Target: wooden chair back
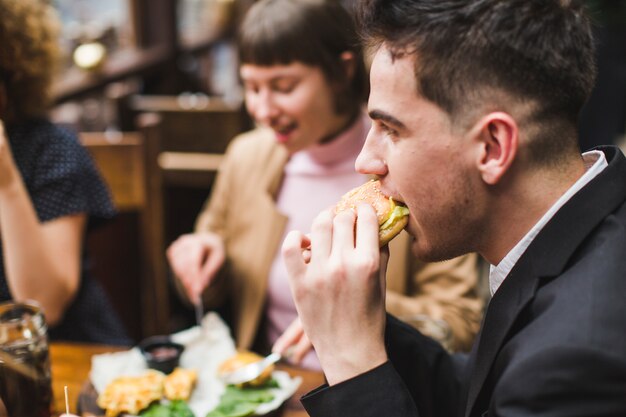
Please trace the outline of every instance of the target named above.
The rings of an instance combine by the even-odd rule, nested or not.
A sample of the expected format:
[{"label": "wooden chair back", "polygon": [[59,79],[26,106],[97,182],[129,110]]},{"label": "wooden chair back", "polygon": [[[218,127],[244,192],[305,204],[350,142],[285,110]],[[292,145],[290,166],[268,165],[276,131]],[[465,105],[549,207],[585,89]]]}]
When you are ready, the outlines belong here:
[{"label": "wooden chair back", "polygon": [[144,113],[157,113],[160,119],[159,130],[161,148],[158,160],[162,172],[165,185],[192,187],[207,189],[211,186],[223,155],[230,141],[238,134],[250,128],[252,124],[241,103],[230,103],[221,99],[192,95],[168,96],[152,96],[133,94],[113,96],[122,125],[130,125],[129,119],[136,120],[136,115]]},{"label": "wooden chair back", "polygon": [[81,142],[87,149],[93,158],[101,174],[107,183],[116,207],[121,211],[143,209],[146,200],[144,156],[144,139],[140,132],[119,133],[83,132],[80,136]]},{"label": "wooden chair back", "polygon": [[[110,190],[114,201],[121,214],[130,212],[137,213],[137,226],[139,266],[140,267],[138,284],[139,290],[138,298],[129,301],[139,305],[141,337],[149,335],[169,333],[169,295],[163,224],[163,215],[162,176],[157,161],[160,148],[158,129],[159,117],[153,114],[141,115],[138,121],[141,130],[138,132],[109,135],[105,133],[81,133],[80,137],[83,144],[91,154]],[[125,264],[120,272],[123,276],[133,269]],[[103,243],[111,248],[121,242],[109,241]],[[117,238],[122,239],[128,238],[128,233],[117,234]],[[107,276],[105,280],[119,281],[118,277]],[[113,294],[113,298],[119,296],[123,298],[125,294]],[[124,277],[132,281],[137,277]]]}]

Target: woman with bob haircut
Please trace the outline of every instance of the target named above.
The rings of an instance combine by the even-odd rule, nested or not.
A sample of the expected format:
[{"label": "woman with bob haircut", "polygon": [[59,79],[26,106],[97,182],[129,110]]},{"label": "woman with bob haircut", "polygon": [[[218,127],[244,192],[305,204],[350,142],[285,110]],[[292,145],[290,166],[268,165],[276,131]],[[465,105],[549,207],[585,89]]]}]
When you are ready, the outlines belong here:
[{"label": "woman with bob haircut", "polygon": [[[210,306],[229,301],[234,333],[238,347],[267,352],[271,346],[280,351],[294,345],[290,359],[308,368],[319,369],[317,359],[300,327],[279,248],[285,235],[291,229],[309,229],[313,218],[322,210],[335,204],[345,192],[367,181],[367,177],[355,172],[354,163],[368,133],[370,122],[363,108],[368,92],[367,72],[353,19],[337,0],[261,0],[251,7],[241,25],[239,34],[240,74],[244,86],[246,108],[259,127],[234,139],[228,149],[209,200],[197,219],[194,233],[183,235],[168,248],[168,258],[184,296],[196,304],[201,299]],[[470,345],[479,323],[482,304],[475,292],[477,280],[476,257],[469,256],[436,265],[404,265],[389,284],[388,301],[389,311],[398,315],[421,314],[448,321],[455,337],[455,348],[462,349]],[[399,264],[406,260],[407,242],[404,238],[404,246],[397,247]]]}]

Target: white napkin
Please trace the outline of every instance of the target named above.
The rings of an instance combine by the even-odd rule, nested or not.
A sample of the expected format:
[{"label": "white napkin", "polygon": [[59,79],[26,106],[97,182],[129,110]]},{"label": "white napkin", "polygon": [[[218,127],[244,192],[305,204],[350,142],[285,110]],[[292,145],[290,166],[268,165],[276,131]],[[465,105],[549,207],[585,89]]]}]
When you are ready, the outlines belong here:
[{"label": "white napkin", "polygon": [[[196,416],[202,417],[218,405],[220,397],[225,390],[225,386],[217,377],[217,368],[224,361],[236,353],[235,345],[228,328],[217,313],[210,312],[202,319],[202,326],[196,326],[172,335],[172,340],[185,346],[180,362],[180,367],[195,369],[198,373],[198,382],[188,403]],[[140,375],[148,369],[139,348],[135,347],[127,351],[97,355],[93,355],[90,375],[90,379],[95,389],[99,394],[115,378],[121,376],[135,376]],[[286,400],[294,394],[301,382],[301,377],[293,378],[287,373],[282,371],[274,371],[273,376],[281,387],[272,390],[275,399],[271,402],[260,404],[256,411],[258,415],[265,414],[276,409]]]}]

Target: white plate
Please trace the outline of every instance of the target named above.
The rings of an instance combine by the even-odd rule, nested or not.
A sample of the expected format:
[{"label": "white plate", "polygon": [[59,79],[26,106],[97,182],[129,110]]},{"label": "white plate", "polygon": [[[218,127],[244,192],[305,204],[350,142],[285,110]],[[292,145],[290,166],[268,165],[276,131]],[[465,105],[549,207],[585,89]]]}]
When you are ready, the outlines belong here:
[{"label": "white plate", "polygon": [[[204,416],[218,405],[220,397],[225,390],[225,386],[217,377],[217,368],[224,361],[236,353],[235,346],[229,330],[218,314],[211,312],[202,319],[202,326],[196,326],[172,335],[173,341],[184,345],[185,349],[180,360],[180,367],[195,369],[198,373],[198,381],[188,404],[196,416],[200,417]],[[147,367],[139,349],[135,347],[127,351],[97,355],[93,356],[90,378],[96,392],[100,393],[115,378],[121,376],[133,376],[140,375],[146,371]],[[260,404],[256,411],[256,415],[266,414],[278,408],[285,401],[294,394],[301,382],[301,377],[292,378],[288,373],[281,371],[274,371],[273,376],[281,387],[272,389],[274,400],[268,403]]]}]

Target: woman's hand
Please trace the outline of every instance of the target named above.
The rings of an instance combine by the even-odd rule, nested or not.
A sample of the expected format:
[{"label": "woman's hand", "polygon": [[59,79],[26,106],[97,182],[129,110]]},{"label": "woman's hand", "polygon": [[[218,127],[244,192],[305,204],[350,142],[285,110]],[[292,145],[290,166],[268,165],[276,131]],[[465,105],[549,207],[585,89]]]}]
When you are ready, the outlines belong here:
[{"label": "woman's hand", "polygon": [[295,364],[299,364],[308,352],[314,348],[305,333],[299,318],[296,318],[276,341],[271,351],[279,353],[289,362]]},{"label": "woman's hand", "polygon": [[225,258],[225,251],[222,239],[219,235],[212,233],[207,232],[203,233],[184,234],[171,244],[167,250],[167,257],[171,267],[175,275],[181,282],[190,301],[195,303],[199,300],[202,293],[209,285],[219,269],[223,265]]},{"label": "woman's hand", "polygon": [[[298,232],[290,232],[286,238],[282,249],[293,295],[304,331],[314,346],[330,386],[365,372],[385,362],[387,358],[384,342],[385,314],[385,284],[384,273],[388,256],[386,251],[381,254],[379,248],[377,216],[370,205],[358,205],[358,217],[350,209],[334,217],[330,211],[323,212],[313,222],[310,238]],[[308,260],[307,249],[311,252]]]}]

